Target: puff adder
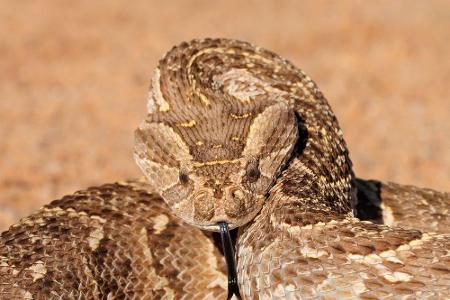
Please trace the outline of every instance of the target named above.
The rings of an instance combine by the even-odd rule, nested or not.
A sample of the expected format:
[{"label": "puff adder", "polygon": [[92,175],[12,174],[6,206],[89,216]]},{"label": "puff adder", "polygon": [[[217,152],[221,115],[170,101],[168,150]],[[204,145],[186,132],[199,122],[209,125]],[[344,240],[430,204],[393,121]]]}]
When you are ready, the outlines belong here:
[{"label": "puff adder", "polygon": [[341,129],[328,103],[314,82],[293,64],[269,51],[242,41],[222,39],[203,39],[180,44],[169,51],[161,60],[153,77],[147,103],[147,115],[136,131],[135,159],[147,178],[94,187],[56,200],[11,227],[0,237],[0,299],[225,299],[227,295],[226,267],[215,237],[224,221],[230,228],[239,228],[236,246],[238,281],[241,296],[246,299],[343,299],[450,298],[450,275],[449,194],[410,186],[356,179]]}]

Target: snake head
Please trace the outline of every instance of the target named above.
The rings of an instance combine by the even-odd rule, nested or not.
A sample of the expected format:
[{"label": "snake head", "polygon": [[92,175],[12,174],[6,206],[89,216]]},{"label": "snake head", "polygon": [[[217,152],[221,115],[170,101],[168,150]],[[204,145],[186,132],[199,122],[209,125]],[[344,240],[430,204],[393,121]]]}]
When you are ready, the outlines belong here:
[{"label": "snake head", "polygon": [[[214,116],[194,119],[190,123],[196,126],[185,127],[162,121],[160,117],[150,115],[141,124],[135,133],[135,160],[156,192],[160,194],[176,216],[190,224],[206,230],[219,231],[218,222],[227,222],[231,230],[252,220],[262,207],[268,192],[290,155],[297,139],[297,123],[294,112],[283,102],[275,102],[258,112],[247,113],[248,119],[229,118],[228,123],[221,119],[224,128],[214,128]],[[235,128],[233,135],[228,134],[229,128]],[[201,142],[196,142],[193,137],[202,137]]]},{"label": "snake head", "polygon": [[[261,209],[271,188],[291,154],[297,141],[298,129],[297,119],[294,113],[290,87],[274,80],[278,76],[289,73],[286,63],[271,53],[241,42],[210,40],[195,41],[175,47],[166,54],[160,62],[152,81],[147,105],[148,115],[136,131],[134,153],[136,161],[155,191],[160,194],[175,215],[190,224],[206,230],[219,231],[218,222],[227,223],[230,229],[243,225],[252,220]],[[296,78],[286,78],[284,84]],[[236,55],[239,51],[246,55]]]}]

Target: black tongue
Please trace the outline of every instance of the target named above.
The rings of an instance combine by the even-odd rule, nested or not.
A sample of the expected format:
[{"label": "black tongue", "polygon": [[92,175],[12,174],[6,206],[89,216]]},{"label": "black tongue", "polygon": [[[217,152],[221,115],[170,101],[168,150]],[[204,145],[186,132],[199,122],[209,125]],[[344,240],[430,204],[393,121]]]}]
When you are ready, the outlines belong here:
[{"label": "black tongue", "polygon": [[226,261],[228,273],[228,293],[227,300],[231,299],[234,294],[238,300],[242,300],[239,291],[235,261],[233,244],[230,235],[228,225],[226,222],[219,222],[221,240],[222,248]]}]

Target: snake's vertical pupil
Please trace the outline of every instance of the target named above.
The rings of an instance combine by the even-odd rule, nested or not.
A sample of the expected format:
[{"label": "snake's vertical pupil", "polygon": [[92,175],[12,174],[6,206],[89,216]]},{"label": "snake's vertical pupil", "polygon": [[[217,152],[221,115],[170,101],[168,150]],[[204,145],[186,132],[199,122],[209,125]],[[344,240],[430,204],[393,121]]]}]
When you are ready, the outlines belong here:
[{"label": "snake's vertical pupil", "polygon": [[230,235],[228,225],[226,222],[219,222],[218,224],[220,228],[221,243],[227,266],[228,274],[228,294],[227,299],[230,300],[234,294],[238,300],[242,299],[240,295],[238,284],[236,268],[235,262],[234,251],[234,247]]}]

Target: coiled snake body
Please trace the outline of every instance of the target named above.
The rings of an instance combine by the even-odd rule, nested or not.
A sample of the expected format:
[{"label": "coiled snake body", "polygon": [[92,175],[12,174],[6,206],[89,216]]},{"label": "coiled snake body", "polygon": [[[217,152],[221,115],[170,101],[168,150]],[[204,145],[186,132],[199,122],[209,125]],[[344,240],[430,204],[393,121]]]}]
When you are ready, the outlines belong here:
[{"label": "coiled snake body", "polygon": [[148,99],[148,114],[136,131],[135,159],[148,179],[115,183],[87,189],[54,201],[29,217],[23,219],[0,236],[0,299],[225,299],[227,287],[224,261],[213,232],[218,230],[218,222],[226,222],[230,228],[239,228],[236,244],[237,271],[241,295],[247,299],[344,299],[443,298],[450,297],[450,237],[448,233],[450,194],[408,186],[355,179],[345,142],[336,119],[325,98],[311,79],[290,63],[271,52],[244,42],[221,39],[205,39],[183,43],[169,51],[156,69]]}]

